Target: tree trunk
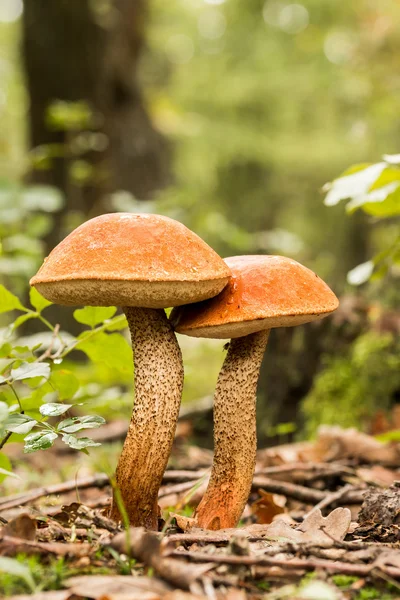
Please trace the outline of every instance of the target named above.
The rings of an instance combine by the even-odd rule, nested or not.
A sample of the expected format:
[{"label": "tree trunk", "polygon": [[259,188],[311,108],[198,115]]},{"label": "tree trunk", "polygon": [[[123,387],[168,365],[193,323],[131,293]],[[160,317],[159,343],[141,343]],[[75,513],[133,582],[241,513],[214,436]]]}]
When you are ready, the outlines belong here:
[{"label": "tree trunk", "polygon": [[[34,180],[57,186],[66,194],[66,204],[60,217],[73,210],[84,212],[86,216],[92,216],[111,209],[103,198],[107,192],[120,189],[127,190],[140,199],[147,199],[166,183],[168,170],[166,145],[160,135],[154,129],[144,106],[137,80],[137,64],[142,49],[146,14],[146,0],[114,0],[106,14],[96,13],[96,4],[86,0],[30,0],[25,3],[23,24],[24,32],[23,50],[27,84],[30,101],[30,135],[32,148],[43,144],[68,142],[67,133],[48,129],[45,120],[46,109],[53,100],[86,101],[99,116],[100,130],[108,137],[108,147],[102,152],[92,152],[84,157],[101,172],[95,184],[80,188],[71,184],[68,173],[72,157],[55,159],[50,170],[34,172]],[[57,218],[53,229],[46,240],[49,250],[68,232],[63,218]]]},{"label": "tree trunk", "polygon": [[[95,3],[88,0],[28,0],[24,5],[23,30],[23,58],[30,104],[30,144],[32,148],[49,144],[61,144],[68,149],[80,131],[56,131],[49,128],[45,117],[49,105],[56,100],[72,102],[85,101],[97,117],[95,132],[103,134],[102,139],[106,141],[102,150],[86,152],[83,157],[93,168],[94,181],[78,187],[70,178],[70,167],[77,157],[67,150],[67,156],[53,159],[49,170],[35,170],[30,177],[34,181],[55,186],[65,193],[65,206],[55,215],[53,227],[45,238],[46,250],[50,251],[78,223],[74,213],[78,213],[78,221],[114,210],[108,201],[109,193],[116,190],[127,190],[140,200],[149,198],[166,184],[168,176],[168,149],[164,140],[153,127],[144,105],[137,78],[138,61],[143,47],[146,18],[147,0],[113,0],[105,14],[95,11],[104,3]],[[50,307],[51,318],[73,332],[77,328],[70,310]],[[32,321],[26,325],[32,328]]]}]

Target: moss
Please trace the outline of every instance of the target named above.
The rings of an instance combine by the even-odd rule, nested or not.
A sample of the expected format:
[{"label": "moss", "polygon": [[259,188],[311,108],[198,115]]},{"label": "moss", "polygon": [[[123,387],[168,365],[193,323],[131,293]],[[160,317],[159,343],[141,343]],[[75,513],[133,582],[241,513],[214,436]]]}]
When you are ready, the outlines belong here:
[{"label": "moss", "polygon": [[355,340],[347,354],[343,356],[331,358],[325,361],[325,367],[315,380],[311,390],[302,403],[302,411],[305,418],[305,433],[309,436],[314,435],[320,424],[335,424],[344,427],[364,427],[377,410],[384,410],[389,408],[395,391],[400,388],[400,341],[395,339],[391,334],[380,335],[375,332],[368,332]]}]

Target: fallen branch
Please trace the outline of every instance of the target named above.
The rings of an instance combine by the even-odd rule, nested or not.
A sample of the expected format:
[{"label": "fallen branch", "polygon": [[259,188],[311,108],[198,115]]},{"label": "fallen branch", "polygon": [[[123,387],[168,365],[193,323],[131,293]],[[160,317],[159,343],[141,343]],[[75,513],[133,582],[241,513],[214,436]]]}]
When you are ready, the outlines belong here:
[{"label": "fallen branch", "polygon": [[353,564],[325,559],[300,559],[296,558],[288,559],[284,559],[266,556],[240,556],[194,552],[184,552],[175,550],[171,552],[171,556],[188,559],[189,561],[242,566],[256,566],[279,567],[285,570],[298,570],[313,571],[319,569],[335,573],[365,577],[372,576],[375,572],[378,576],[380,572],[396,580],[400,580],[400,568],[388,566],[378,566],[373,563],[371,565],[359,564]]},{"label": "fallen branch", "polygon": [[[253,478],[252,488],[255,490],[261,488],[268,492],[280,494],[306,503],[316,504],[321,502],[326,499],[326,492],[292,483],[279,481],[265,477],[257,476]],[[366,489],[357,489],[351,488],[340,498],[346,504],[362,504]]]},{"label": "fallen branch", "polygon": [[89,543],[69,543],[53,542],[49,543],[24,540],[20,538],[8,536],[2,536],[0,539],[0,555],[10,556],[14,556],[21,553],[31,555],[37,554],[46,556],[50,553],[59,556],[64,556],[68,555],[77,557],[78,556],[87,556],[93,548]]},{"label": "fallen branch", "polygon": [[15,507],[25,505],[44,496],[55,494],[65,493],[77,489],[83,489],[93,487],[101,488],[109,484],[109,479],[107,475],[103,474],[97,474],[97,475],[69,481],[35,489],[28,492],[6,497],[0,500],[0,511],[4,511]]},{"label": "fallen branch", "polygon": [[128,541],[126,532],[119,533],[112,540],[110,546],[119,552],[130,556],[150,567],[164,580],[184,590],[189,590],[192,584],[201,577],[215,565],[204,560],[207,564],[200,566],[192,566],[177,559],[163,556],[160,541],[154,533],[148,532],[143,528],[130,528],[128,534]]}]

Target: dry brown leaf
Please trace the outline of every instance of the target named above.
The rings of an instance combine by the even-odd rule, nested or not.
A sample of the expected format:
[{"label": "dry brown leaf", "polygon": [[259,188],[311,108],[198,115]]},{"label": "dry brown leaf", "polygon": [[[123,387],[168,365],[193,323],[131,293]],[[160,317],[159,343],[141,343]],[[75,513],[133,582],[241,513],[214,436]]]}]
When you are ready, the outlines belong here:
[{"label": "dry brown leaf", "polygon": [[163,600],[208,600],[207,596],[203,596],[197,595],[179,590],[175,590],[175,591],[170,592],[163,597]]},{"label": "dry brown leaf", "polygon": [[36,532],[37,528],[36,521],[29,516],[29,515],[25,513],[18,516],[10,521],[1,529],[0,534],[2,536],[10,536],[16,538],[32,541],[34,541],[36,537]]},{"label": "dry brown leaf", "polygon": [[17,595],[8,597],[7,600],[68,600],[71,596],[70,590],[61,590],[59,591],[46,591],[38,592],[33,594],[25,595]]},{"label": "dry brown leaf", "polygon": [[285,511],[283,507],[276,503],[276,495],[272,494],[261,489],[259,489],[260,498],[251,505],[251,511],[256,517],[257,523],[263,524],[267,524],[271,523],[276,515],[284,513]]},{"label": "dry brown leaf", "polygon": [[400,463],[400,444],[385,444],[364,433],[360,432],[355,429],[345,429],[335,426],[323,426],[319,429],[318,438],[315,447],[322,460],[331,461],[347,458],[356,458],[363,461],[371,463],[381,463],[390,466],[398,467]]},{"label": "dry brown leaf", "polygon": [[195,518],[191,517],[187,517],[174,513],[170,513],[170,517],[175,518],[176,522],[178,526],[183,532],[187,532],[194,528],[194,526],[195,528],[197,523]]},{"label": "dry brown leaf", "polygon": [[154,578],[144,577],[109,575],[111,576],[94,575],[96,576],[78,576],[67,579],[63,584],[73,593],[79,596],[90,598],[95,600],[106,597],[112,600],[158,600],[164,597],[171,589],[168,585],[161,581]]},{"label": "dry brown leaf", "polygon": [[357,469],[356,473],[358,477],[367,483],[377,485],[383,487],[387,487],[393,484],[395,481],[400,479],[400,473],[399,471],[386,468],[380,465],[375,465],[369,468],[361,468]]},{"label": "dry brown leaf", "polygon": [[326,546],[331,546],[335,540],[343,540],[349,529],[351,521],[351,514],[348,508],[337,508],[324,518],[320,510],[312,511],[299,526],[293,529],[287,522],[282,519],[278,519],[269,525],[264,531],[268,537],[277,538],[283,538],[300,543],[309,542]]},{"label": "dry brown leaf", "polygon": [[392,566],[400,568],[400,550],[391,550],[389,551],[380,553],[376,560],[374,561],[374,565],[380,567],[388,566]]}]

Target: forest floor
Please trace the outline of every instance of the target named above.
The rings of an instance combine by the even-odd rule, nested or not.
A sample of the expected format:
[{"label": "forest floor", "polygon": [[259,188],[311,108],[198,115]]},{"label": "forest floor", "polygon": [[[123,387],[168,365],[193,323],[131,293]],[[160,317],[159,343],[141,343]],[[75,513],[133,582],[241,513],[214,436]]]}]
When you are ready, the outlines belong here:
[{"label": "forest floor", "polygon": [[[400,598],[400,444],[384,444],[363,433],[336,428],[323,428],[316,442],[290,444],[259,451],[251,496],[238,529],[207,531],[190,527],[190,514],[205,492],[212,458],[211,452],[178,442],[175,446],[170,466],[165,474],[159,497],[161,513],[159,534],[137,528],[124,530],[106,517],[111,495],[108,476],[88,466],[77,468],[77,453],[67,453],[59,447],[23,457],[16,450],[13,459],[26,489],[8,487],[6,496],[0,497],[0,596],[41,600],[77,600],[82,597],[97,600],[194,600],[227,598],[231,600],[259,599],[360,600],[384,600]],[[117,439],[127,425],[114,423],[101,429],[111,432],[108,440]],[[40,488],[36,479],[28,476],[31,472],[47,474]],[[68,482],[67,473],[74,473]]]}]

